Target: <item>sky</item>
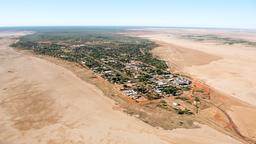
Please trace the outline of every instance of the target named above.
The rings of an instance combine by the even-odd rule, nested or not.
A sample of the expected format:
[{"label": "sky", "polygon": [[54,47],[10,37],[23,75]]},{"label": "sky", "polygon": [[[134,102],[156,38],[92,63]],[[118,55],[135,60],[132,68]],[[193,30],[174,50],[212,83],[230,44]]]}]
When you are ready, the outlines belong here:
[{"label": "sky", "polygon": [[256,0],[0,0],[1,7],[0,8],[0,26],[159,26],[182,27],[203,27],[226,28],[237,28],[256,29]]}]

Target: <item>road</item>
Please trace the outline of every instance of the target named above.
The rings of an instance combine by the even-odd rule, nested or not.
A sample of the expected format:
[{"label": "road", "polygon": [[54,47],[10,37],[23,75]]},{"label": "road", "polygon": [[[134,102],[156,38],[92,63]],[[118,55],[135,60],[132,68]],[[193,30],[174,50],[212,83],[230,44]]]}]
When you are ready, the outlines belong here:
[{"label": "road", "polygon": [[113,144],[117,143],[128,144],[139,144],[143,143],[154,144],[203,144],[207,143],[212,144],[218,143],[235,144],[239,142],[230,137],[223,134],[204,125],[200,125],[201,128],[195,129],[178,129],[170,131],[158,129],[148,125],[145,123],[120,111],[112,109],[115,105],[114,101],[109,99],[96,87],[80,79],[70,71],[62,67],[43,59],[17,51],[7,46],[15,41],[9,37],[11,34],[2,32],[0,42],[0,144],[23,144],[28,143],[51,144],[61,144],[65,143],[74,144],[80,144],[84,143],[91,144]]}]

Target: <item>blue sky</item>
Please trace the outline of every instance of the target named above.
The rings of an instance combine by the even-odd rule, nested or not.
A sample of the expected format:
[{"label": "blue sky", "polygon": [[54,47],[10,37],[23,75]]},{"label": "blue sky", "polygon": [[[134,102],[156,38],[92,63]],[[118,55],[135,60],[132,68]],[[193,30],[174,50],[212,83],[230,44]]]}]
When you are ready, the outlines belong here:
[{"label": "blue sky", "polygon": [[256,0],[0,0],[1,5],[0,14],[0,26],[70,26],[68,25],[77,26],[92,26],[90,25],[105,26],[167,26],[190,27],[212,27],[235,28],[247,28],[256,29]]}]

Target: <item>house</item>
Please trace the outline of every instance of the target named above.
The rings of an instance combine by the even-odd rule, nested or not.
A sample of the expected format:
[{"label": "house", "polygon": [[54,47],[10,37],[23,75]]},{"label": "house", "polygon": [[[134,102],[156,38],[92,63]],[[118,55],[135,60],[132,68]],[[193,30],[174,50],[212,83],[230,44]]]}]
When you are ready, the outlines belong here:
[{"label": "house", "polygon": [[132,89],[127,89],[129,90],[123,90],[123,93],[128,96],[134,96],[138,94],[138,92],[136,92],[136,91]]},{"label": "house", "polygon": [[79,62],[83,65],[85,65],[86,62],[84,61]]}]

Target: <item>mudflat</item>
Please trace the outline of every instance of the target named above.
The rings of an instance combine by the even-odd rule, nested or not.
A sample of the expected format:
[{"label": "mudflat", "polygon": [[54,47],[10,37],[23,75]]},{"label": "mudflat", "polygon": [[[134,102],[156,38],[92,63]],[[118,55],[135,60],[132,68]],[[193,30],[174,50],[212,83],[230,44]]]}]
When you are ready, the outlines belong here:
[{"label": "mudflat", "polygon": [[228,143],[233,144],[239,142],[234,139],[219,132],[205,125],[200,125],[201,128],[195,129],[176,129],[171,131],[163,130],[150,126],[145,123],[118,110],[113,109],[115,102],[107,98],[97,87],[86,82],[80,79],[69,70],[43,59],[14,50],[9,45],[15,41],[15,37],[22,35],[21,33],[16,34],[8,32],[1,32],[0,47],[0,143],[6,144],[11,143],[34,143],[51,144],[70,143],[74,144],[89,143],[119,143],[126,144],[153,143],[151,144],[162,143],[166,144],[173,143],[191,144],[206,143]]}]

